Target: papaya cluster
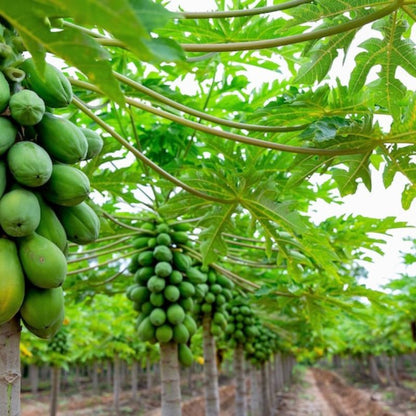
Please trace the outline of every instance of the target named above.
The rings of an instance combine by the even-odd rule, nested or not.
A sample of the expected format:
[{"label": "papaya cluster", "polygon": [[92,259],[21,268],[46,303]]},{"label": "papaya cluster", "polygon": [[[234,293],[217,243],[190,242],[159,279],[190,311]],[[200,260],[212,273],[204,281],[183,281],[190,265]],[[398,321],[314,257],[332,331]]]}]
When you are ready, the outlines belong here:
[{"label": "papaya cluster", "polygon": [[219,274],[212,268],[209,268],[207,274],[207,278],[206,282],[198,285],[196,291],[195,297],[197,301],[194,308],[194,315],[198,322],[202,322],[204,316],[209,316],[211,319],[210,331],[213,336],[220,337],[223,335],[228,323],[229,315],[227,309],[227,305],[232,299],[233,295],[234,283],[226,277]]},{"label": "papaya cluster", "polygon": [[269,360],[272,354],[277,348],[277,340],[278,338],[276,334],[268,328],[261,324],[259,319],[256,324],[258,335],[253,339],[251,343],[247,343],[245,346],[246,359],[252,364],[256,366],[259,366]]},{"label": "papaya cluster", "polygon": [[164,222],[144,222],[140,227],[144,232],[132,241],[132,245],[140,251],[133,256],[129,265],[129,270],[134,276],[134,284],[128,287],[126,294],[138,312],[137,325],[139,338],[143,341],[165,343],[174,342],[178,344],[178,357],[181,364],[185,366],[191,365],[193,360],[191,351],[188,345],[191,337],[197,330],[196,323],[192,316],[194,305],[193,298],[200,285],[206,282],[208,276],[195,267],[191,258],[183,252],[181,246],[188,243],[188,226],[183,224],[170,225]]},{"label": "papaya cluster", "polygon": [[68,334],[68,330],[66,326],[64,324],[58,331],[49,341],[49,342],[48,346],[50,351],[63,355],[66,355],[69,351]]},{"label": "papaya cluster", "polygon": [[228,323],[225,330],[225,338],[231,348],[235,348],[239,344],[246,346],[252,342],[259,334],[259,330],[256,324],[256,318],[252,309],[249,305],[247,298],[235,293],[232,301],[227,304],[228,319]]},{"label": "papaya cluster", "polygon": [[0,282],[0,326],[19,313],[25,326],[33,333],[42,338],[51,338],[61,326],[64,315],[64,297],[62,287],[67,271],[66,257],[68,241],[80,244],[92,242],[98,237],[100,222],[94,211],[85,201],[90,191],[90,184],[86,175],[73,164],[93,157],[100,152],[103,144],[101,137],[92,130],[80,128],[68,120],[53,114],[54,109],[68,106],[72,99],[71,85],[65,76],[52,65],[46,64],[43,76],[37,72],[32,58],[21,63],[20,71],[26,75],[22,82],[14,82],[0,71]]}]

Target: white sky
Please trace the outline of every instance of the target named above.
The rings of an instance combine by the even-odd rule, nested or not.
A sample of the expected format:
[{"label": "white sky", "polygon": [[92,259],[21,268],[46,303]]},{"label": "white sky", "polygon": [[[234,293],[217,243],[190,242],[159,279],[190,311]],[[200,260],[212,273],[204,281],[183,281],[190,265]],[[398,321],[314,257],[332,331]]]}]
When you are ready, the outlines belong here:
[{"label": "white sky", "polygon": [[[399,221],[405,221],[416,227],[415,202],[408,211],[404,211],[401,206],[401,193],[405,183],[402,178],[397,177],[394,183],[386,190],[382,183],[380,172],[374,172],[373,179],[373,188],[371,193],[361,184],[356,194],[342,198],[343,204],[328,204],[322,201],[312,204],[310,213],[314,221],[319,222],[330,216],[337,216],[353,214],[366,216],[374,218],[383,218],[387,216],[394,216]],[[383,256],[372,254],[375,263],[362,262],[362,265],[369,271],[369,278],[366,283],[370,288],[377,288],[407,270],[401,262],[400,252],[404,252],[410,248],[410,244],[402,239],[411,236],[415,237],[415,231],[411,229],[392,230],[390,237],[386,237],[387,243],[384,247],[385,252]],[[181,8],[186,11],[192,11],[217,10],[214,0],[170,0],[166,8],[176,12]],[[339,58],[338,63],[333,71],[334,77],[340,77],[343,84],[348,83],[348,71],[354,63],[354,55],[360,51],[356,46],[346,60],[346,67],[341,68]],[[261,81],[261,83],[275,80],[283,75],[269,71],[257,71],[253,73],[253,83]],[[401,79],[406,79],[409,89],[414,91],[416,87],[416,79],[405,74],[399,70],[396,75]],[[354,42],[355,46],[367,37],[370,29],[366,28],[359,40]],[[193,87],[191,78],[187,85],[183,85],[184,91],[189,93]],[[407,269],[408,273],[413,272],[416,276],[416,264],[415,267]],[[268,5],[272,5],[273,1],[268,1]],[[388,120],[380,120],[384,122],[388,124]],[[412,36],[414,41],[416,36]]]}]

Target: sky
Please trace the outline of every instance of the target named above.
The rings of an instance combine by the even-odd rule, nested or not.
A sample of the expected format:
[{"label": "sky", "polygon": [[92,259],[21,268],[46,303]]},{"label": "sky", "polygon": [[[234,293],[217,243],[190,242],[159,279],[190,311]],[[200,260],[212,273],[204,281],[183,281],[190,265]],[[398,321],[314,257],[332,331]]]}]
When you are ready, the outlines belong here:
[{"label": "sky", "polygon": [[[383,185],[380,172],[373,171],[373,186],[370,193],[363,185],[359,185],[357,192],[353,195],[342,198],[342,204],[334,203],[330,204],[320,201],[312,204],[309,213],[313,221],[318,223],[328,217],[353,214],[376,218],[383,218],[387,216],[394,216],[399,221],[405,221],[411,226],[416,227],[415,203],[406,211],[401,208],[401,193],[405,183],[403,178],[398,175],[392,185],[386,190]],[[369,272],[366,285],[374,289],[378,289],[390,280],[397,277],[404,272],[416,274],[416,267],[405,268],[401,260],[402,254],[410,249],[411,244],[402,239],[415,235],[415,231],[411,228],[392,230],[390,236],[386,236],[387,244],[383,247],[385,255],[371,254],[374,263],[364,262],[359,263]],[[365,27],[360,33],[359,37],[354,42],[349,53],[343,62],[342,54],[336,61],[331,72],[331,84],[338,77],[344,85],[348,82],[348,74],[354,64],[354,57],[360,50],[358,44],[366,39],[371,31],[370,27]],[[168,10],[201,11],[216,10],[217,8],[214,0],[197,1],[193,0],[170,0],[167,5]],[[256,69],[255,73],[251,71],[253,88],[264,82],[273,81],[285,75],[277,72],[263,71]],[[406,80],[409,89],[416,90],[416,79],[399,70],[396,75],[402,80]],[[188,80],[188,84],[182,86],[185,93],[191,93],[193,86],[192,80]],[[380,124],[388,129],[390,119],[379,119]],[[376,73],[376,68],[368,79],[369,83]],[[416,34],[414,29],[412,37],[415,42]],[[270,0],[269,5],[274,4]]]}]

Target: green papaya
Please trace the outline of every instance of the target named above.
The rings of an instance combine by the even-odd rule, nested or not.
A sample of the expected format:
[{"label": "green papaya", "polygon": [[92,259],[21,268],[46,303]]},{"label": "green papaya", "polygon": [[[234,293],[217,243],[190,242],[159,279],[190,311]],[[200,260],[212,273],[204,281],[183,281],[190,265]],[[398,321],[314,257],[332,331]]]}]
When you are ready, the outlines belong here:
[{"label": "green papaya", "polygon": [[102,137],[96,132],[90,129],[86,128],[81,128],[81,130],[85,137],[87,141],[88,146],[87,153],[85,158],[86,160],[91,159],[96,156],[100,153],[103,147],[104,143]]},{"label": "green papaya", "polygon": [[142,267],[140,268],[135,272],[134,279],[135,282],[142,285],[146,285],[149,278],[153,276],[153,267],[145,266],[147,267]]},{"label": "green papaya", "polygon": [[191,230],[191,225],[187,223],[175,223],[177,224],[172,224],[172,228],[176,231],[186,232]]},{"label": "green papaya", "polygon": [[71,85],[68,79],[63,75],[61,71],[50,64],[46,63],[45,64],[44,74],[40,74],[36,69],[33,59],[26,59],[20,67],[26,74],[24,81],[24,85],[37,93],[45,102],[48,107],[56,108],[67,107],[72,100],[73,93]]},{"label": "green papaya", "polygon": [[45,112],[45,104],[43,100],[33,91],[26,89],[18,92],[12,95],[10,99],[9,106],[10,113],[13,119],[20,124],[24,126],[32,126],[40,122]]},{"label": "green papaya", "polygon": [[192,264],[192,259],[187,255],[183,253],[176,251],[175,251],[171,254],[173,254],[173,262],[178,270],[186,272],[188,268],[190,268]]},{"label": "green papaya", "polygon": [[55,204],[63,206],[74,206],[79,204],[86,199],[90,191],[90,183],[88,177],[80,170],[71,166],[65,165],[53,164],[52,173],[49,180],[45,183],[41,189],[42,194],[46,200]]},{"label": "green papaya", "polygon": [[171,234],[173,242],[177,244],[185,244],[189,239],[188,235],[186,232],[180,231],[176,231]]},{"label": "green papaya", "polygon": [[153,276],[148,280],[147,284],[147,288],[153,293],[158,293],[163,291],[165,287],[166,283],[165,280],[157,276]]},{"label": "green papaya", "polygon": [[31,283],[37,287],[46,289],[55,288],[61,286],[66,276],[67,270],[67,265],[66,258],[60,249],[52,242],[43,236],[34,233],[29,236],[23,238],[19,240],[19,255],[25,275]]},{"label": "green papaya", "polygon": [[186,270],[186,274],[190,282],[194,284],[198,284],[205,283],[207,280],[207,275],[199,270],[195,267],[190,267]]},{"label": "green papaya", "polygon": [[167,312],[167,318],[170,323],[174,325],[178,325],[178,324],[183,322],[185,317],[185,313],[182,307],[178,304],[173,304],[168,307]]},{"label": "green papaya", "polygon": [[50,113],[46,112],[40,123],[36,127],[38,134],[38,140],[40,145],[45,148],[52,158],[60,162],[68,164],[73,164],[85,159],[87,154],[88,146],[87,140],[81,130],[73,123],[65,118],[56,116]]},{"label": "green papaya", "polygon": [[5,190],[7,185],[7,172],[6,165],[4,161],[0,160],[0,199],[4,193]]},{"label": "green papaya", "polygon": [[148,246],[148,243],[149,237],[137,237],[139,238],[135,238],[131,243],[133,247],[137,249],[144,248]]},{"label": "green papaya", "polygon": [[184,319],[183,324],[187,329],[190,335],[191,336],[196,333],[197,329],[197,325],[195,321],[191,316],[187,314]]},{"label": "green papaya", "polygon": [[23,303],[20,312],[22,318],[25,324],[36,329],[47,329],[56,323],[62,315],[62,311],[64,308],[64,297],[62,287],[47,289],[41,289],[33,286],[29,286],[26,291]]},{"label": "green papaya", "polygon": [[[0,117],[0,155],[4,154],[13,144],[15,142],[17,133],[17,129],[12,122],[8,119],[4,117]],[[1,91],[1,85],[0,88]]]},{"label": "green papaya", "polygon": [[165,287],[164,292],[164,298],[170,302],[175,302],[178,300],[181,295],[181,294],[179,290],[176,286],[172,285],[169,285]]},{"label": "green papaya", "polygon": [[146,287],[142,286],[136,286],[131,292],[130,294],[130,298],[132,301],[137,303],[141,305],[147,301],[149,300],[150,294],[149,290]]},{"label": "green papaya", "polygon": [[4,238],[0,238],[0,313],[0,326],[9,321],[19,310],[23,302],[25,291],[25,283],[23,271],[19,260],[16,246],[14,242]]},{"label": "green papaya", "polygon": [[171,341],[173,337],[173,330],[171,326],[167,324],[164,324],[156,329],[156,333],[155,335],[157,340],[161,343],[167,343]]},{"label": "green papaya", "polygon": [[39,204],[41,213],[39,226],[36,229],[36,233],[46,238],[52,242],[64,253],[65,253],[68,245],[67,240],[66,232],[63,226],[59,220],[54,210],[37,194]]},{"label": "green papaya", "polygon": [[6,108],[9,102],[10,96],[10,89],[9,84],[7,80],[2,72],[0,72],[0,112],[3,112]]},{"label": "green papaya", "polygon": [[32,333],[38,337],[44,339],[51,339],[59,330],[62,326],[64,319],[65,315],[65,311],[63,307],[62,309],[57,321],[47,328],[35,328],[30,326],[30,325],[23,321],[23,324],[24,322],[26,328]]},{"label": "green papaya", "polygon": [[32,234],[38,226],[40,222],[40,206],[37,197],[32,192],[22,189],[14,189],[4,195],[0,200],[0,225],[7,234],[14,237],[22,237]]},{"label": "green papaya", "polygon": [[156,275],[162,278],[168,277],[172,272],[172,267],[170,264],[170,263],[163,261],[159,262],[158,262],[155,267],[155,271]]},{"label": "green papaya", "polygon": [[149,316],[146,316],[142,321],[138,327],[138,335],[141,341],[143,341],[143,342],[152,340],[155,336],[155,329],[150,320]]},{"label": "green papaya", "polygon": [[7,154],[7,161],[9,169],[18,183],[30,187],[38,187],[45,184],[51,177],[53,165],[52,161],[47,152],[41,147],[35,143],[28,141],[21,141],[12,145]]},{"label": "green papaya", "polygon": [[169,225],[165,223],[161,223],[156,226],[156,230],[158,234],[165,233],[169,233],[170,229]]},{"label": "green papaya", "polygon": [[191,297],[195,295],[195,287],[192,283],[184,281],[183,281],[179,283],[178,288],[180,292],[182,298],[187,298]]},{"label": "green papaya", "polygon": [[162,292],[158,293],[154,292],[155,293],[151,293],[150,298],[150,303],[154,306],[156,307],[160,307],[165,303],[165,299]]},{"label": "green papaya", "polygon": [[153,309],[149,316],[150,321],[152,324],[152,325],[157,327],[163,325],[166,321],[166,312],[161,308],[156,308],[154,309]]},{"label": "green papaya", "polygon": [[190,334],[186,326],[182,323],[181,324],[175,325],[173,328],[173,339],[176,343],[180,344],[184,344],[189,341],[190,335]]},{"label": "green papaya", "polygon": [[184,309],[185,312],[193,312],[194,308],[194,302],[192,298],[181,298],[179,302],[180,306]]},{"label": "green papaya", "polygon": [[145,251],[138,254],[138,263],[142,266],[151,266],[153,263],[153,252],[151,251]]},{"label": "green papaya", "polygon": [[178,344],[178,359],[180,363],[181,364],[186,367],[188,367],[192,365],[193,361],[193,357],[192,352],[189,347],[185,344]]},{"label": "green papaya", "polygon": [[93,242],[98,238],[100,227],[100,221],[97,215],[91,207],[83,201],[81,204],[70,207],[57,207],[57,214],[66,232],[68,240],[77,244],[87,244]]},{"label": "green papaya", "polygon": [[229,290],[233,290],[234,288],[234,284],[231,280],[226,277],[222,275],[217,275],[217,277],[216,282],[223,287]]},{"label": "green papaya", "polygon": [[153,256],[157,261],[164,262],[170,262],[173,258],[171,250],[167,246],[163,245],[158,245],[154,248],[153,252]]},{"label": "green papaya", "polygon": [[171,238],[169,234],[167,233],[161,233],[156,237],[156,241],[158,245],[167,246],[169,246],[171,243]]},{"label": "green papaya", "polygon": [[173,270],[169,277],[169,282],[172,284],[176,285],[180,284],[183,280],[183,276],[181,272],[177,270]]}]

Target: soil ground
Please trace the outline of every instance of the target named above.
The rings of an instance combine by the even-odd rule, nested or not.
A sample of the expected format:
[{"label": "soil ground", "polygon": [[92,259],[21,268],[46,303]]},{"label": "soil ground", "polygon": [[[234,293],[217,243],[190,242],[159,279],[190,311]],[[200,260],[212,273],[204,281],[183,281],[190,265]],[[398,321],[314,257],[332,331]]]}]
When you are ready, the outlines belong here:
[{"label": "soil ground", "polygon": [[[375,390],[369,386],[354,387],[346,383],[342,377],[332,371],[314,368],[308,370],[298,377],[295,384],[287,391],[277,394],[276,399],[277,406],[275,414],[281,416],[416,416],[416,391],[408,387],[386,388]],[[100,395],[84,394],[67,395],[62,392],[58,416],[111,416],[115,414],[112,407],[113,401],[112,394],[106,393]],[[129,391],[123,392],[121,396],[121,415],[160,416],[160,387],[140,390],[136,401],[133,401]],[[183,416],[202,416],[204,412],[204,400],[202,396],[202,380],[197,380],[191,390],[183,385]],[[49,399],[47,393],[35,399],[29,394],[24,394],[22,398],[22,416],[44,416],[48,414],[49,407],[48,403]],[[221,407],[221,416],[235,416],[234,407],[234,400],[235,390],[233,384],[225,384],[220,387]]]}]

